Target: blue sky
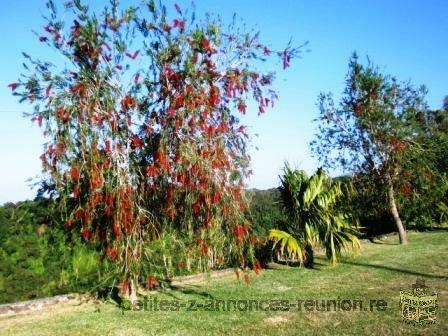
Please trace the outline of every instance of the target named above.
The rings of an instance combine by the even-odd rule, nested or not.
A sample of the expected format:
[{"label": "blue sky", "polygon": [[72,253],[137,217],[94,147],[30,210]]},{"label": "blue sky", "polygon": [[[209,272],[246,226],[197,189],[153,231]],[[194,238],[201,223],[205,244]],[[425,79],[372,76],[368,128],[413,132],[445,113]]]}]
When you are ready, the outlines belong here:
[{"label": "blue sky", "polygon": [[[245,120],[253,136],[252,163],[254,175],[248,182],[249,186],[263,189],[277,186],[283,162],[287,160],[295,166],[311,172],[317,167],[317,162],[309,156],[308,145],[317,127],[312,121],[317,115],[317,95],[322,91],[331,91],[337,96],[343,91],[348,59],[355,50],[364,62],[367,56],[385,71],[403,80],[410,80],[416,85],[425,84],[429,90],[427,98],[430,107],[438,108],[448,91],[448,2],[444,0],[361,0],[326,0],[257,0],[195,0],[198,17],[206,12],[219,13],[224,22],[230,22],[233,13],[244,20],[247,26],[260,31],[262,40],[273,46],[282,47],[292,38],[294,44],[299,45],[308,40],[310,52],[303,54],[302,58],[294,61],[288,72],[279,71],[276,83],[280,99],[274,109],[258,118],[256,109]],[[22,70],[22,51],[45,58],[53,55],[36,38],[32,30],[40,31],[43,24],[42,15],[46,14],[45,1],[28,0],[3,1],[0,16],[0,39],[2,48],[0,59],[0,203],[34,198],[35,191],[31,190],[27,179],[35,177],[40,173],[40,162],[41,146],[44,140],[38,128],[27,119],[22,117],[22,112],[29,111],[30,106],[20,105],[7,87],[10,82],[14,82]],[[191,1],[177,1],[181,7],[186,7]],[[98,6],[103,0],[87,1]],[[175,1],[165,1],[166,6],[172,6]],[[124,3],[138,3],[130,0]]]}]

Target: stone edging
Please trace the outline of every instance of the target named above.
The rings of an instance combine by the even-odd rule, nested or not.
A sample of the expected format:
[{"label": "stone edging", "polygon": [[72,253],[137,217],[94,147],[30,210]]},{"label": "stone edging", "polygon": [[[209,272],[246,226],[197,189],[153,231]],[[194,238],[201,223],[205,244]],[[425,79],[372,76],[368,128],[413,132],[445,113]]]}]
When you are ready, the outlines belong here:
[{"label": "stone edging", "polygon": [[[87,299],[90,295],[72,293],[70,294],[60,295],[52,297],[38,299],[26,301],[0,304],[0,316],[17,314],[17,313],[30,311],[37,311],[50,306],[63,303],[78,302],[83,299]],[[200,283],[208,280],[209,279],[217,279],[230,276],[235,276],[235,269],[224,269],[222,270],[214,271],[207,273],[203,273],[184,276],[178,276],[173,278],[169,281],[171,286],[175,287],[189,284]]]},{"label": "stone edging", "polygon": [[10,315],[26,311],[34,311],[41,310],[46,307],[62,303],[66,303],[75,301],[79,301],[83,295],[71,293],[72,294],[60,295],[51,297],[32,300],[19,302],[9,303],[0,305],[0,316],[5,315]]}]

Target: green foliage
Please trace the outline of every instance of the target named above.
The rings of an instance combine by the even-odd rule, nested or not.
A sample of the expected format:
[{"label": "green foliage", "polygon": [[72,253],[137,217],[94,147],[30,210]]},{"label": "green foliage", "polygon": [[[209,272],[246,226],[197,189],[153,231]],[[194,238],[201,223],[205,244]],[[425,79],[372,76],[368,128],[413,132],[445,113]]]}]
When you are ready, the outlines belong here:
[{"label": "green foliage", "polygon": [[274,189],[262,190],[253,189],[248,191],[248,197],[250,201],[250,211],[249,218],[252,223],[252,228],[255,234],[260,237],[266,237],[270,229],[281,227],[286,220],[286,218],[281,205],[279,190],[276,188],[272,188]]},{"label": "green foliage", "polygon": [[358,216],[363,226],[374,226],[380,223],[386,228],[386,224],[392,217],[400,234],[401,242],[406,243],[406,234],[400,217],[408,224],[427,224],[437,219],[435,200],[444,196],[445,188],[439,183],[446,172],[446,149],[447,141],[442,130],[446,125],[444,112],[440,111],[432,112],[428,110],[425,98],[427,91],[425,87],[416,88],[408,82],[399,82],[393,77],[384,74],[370,63],[362,66],[355,55],[350,59],[345,91],[339,105],[335,104],[331,94],[321,94],[319,98],[320,115],[318,119],[319,131],[311,145],[313,153],[328,168],[341,168],[352,176],[355,188],[359,193],[351,207]]},{"label": "green foliage", "polygon": [[89,290],[98,276],[98,257],[95,251],[85,249],[78,241],[68,242],[66,234],[59,225],[57,213],[53,212],[52,201],[38,197],[35,201],[28,201],[15,204],[10,203],[0,206],[0,302],[9,302],[30,299],[74,291]]},{"label": "green foliage", "polygon": [[415,228],[424,229],[444,220],[444,209],[448,204],[448,110],[427,110],[422,112],[419,119],[421,131],[418,138],[416,140],[424,151],[410,155],[406,159],[405,164],[408,172],[407,177],[408,183],[401,185],[402,191],[401,201],[403,217],[405,218],[409,225]]},{"label": "green foliage", "polygon": [[289,220],[285,223],[286,231],[270,230],[269,237],[276,245],[280,242],[282,250],[286,249],[289,254],[294,254],[301,262],[306,256],[298,257],[299,251],[304,256],[306,246],[314,247],[321,246],[325,249],[327,256],[332,264],[336,263],[343,250],[356,252],[361,248],[357,237],[358,231],[348,215],[339,211],[336,207],[338,201],[343,195],[343,191],[339,182],[332,181],[321,168],[309,178],[303,170],[293,170],[286,164],[281,180],[280,193],[283,206]]},{"label": "green foliage", "polygon": [[[177,4],[171,12],[160,2],[152,1],[141,7],[120,6],[118,0],[111,0],[100,13],[92,10],[80,0],[65,1],[65,12],[59,14],[54,2],[50,0],[46,3],[50,13],[38,39],[53,52],[47,53],[48,61],[36,59],[33,55],[24,54],[26,70],[16,82],[9,85],[15,95],[33,105],[34,111],[29,117],[41,127],[46,140],[41,158],[43,167],[42,189],[55,196],[66,227],[83,238],[86,244],[102,252],[101,257],[117,263],[116,278],[120,280],[123,294],[133,292],[136,282],[143,283],[145,272],[156,273],[166,266],[165,276],[169,276],[171,262],[182,257],[185,264],[193,263],[204,271],[214,266],[218,259],[230,262],[237,260],[243,269],[254,260],[246,260],[252,253],[249,244],[250,223],[244,219],[247,205],[244,189],[245,178],[249,175],[248,135],[240,120],[251,100],[262,114],[278,99],[273,84],[274,72],[265,72],[262,63],[268,59],[280,59],[285,70],[300,51],[288,44],[285,49],[273,50],[262,42],[257,33],[248,32],[234,23],[226,27],[214,15],[207,15],[202,21],[187,17]],[[173,245],[186,251],[181,253],[165,244],[166,239],[182,243]],[[54,55],[64,58],[65,63],[51,62]]]},{"label": "green foliage", "polygon": [[271,229],[269,232],[269,238],[274,241],[273,249],[278,248],[280,244],[279,252],[284,255],[291,259],[293,262],[297,260],[298,262],[303,263],[303,256],[304,246],[299,245],[299,241],[290,234],[284,231],[275,229]]}]

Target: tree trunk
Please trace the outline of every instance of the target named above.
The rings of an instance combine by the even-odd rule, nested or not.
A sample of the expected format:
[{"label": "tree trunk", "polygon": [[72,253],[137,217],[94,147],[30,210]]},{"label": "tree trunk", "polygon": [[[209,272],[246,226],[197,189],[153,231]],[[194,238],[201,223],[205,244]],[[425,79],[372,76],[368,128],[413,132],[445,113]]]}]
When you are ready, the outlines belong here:
[{"label": "tree trunk", "polygon": [[128,298],[132,305],[134,305],[136,302],[138,298],[137,295],[137,282],[135,279],[131,279],[129,289],[129,298]]},{"label": "tree trunk", "polygon": [[304,266],[307,268],[313,268],[314,264],[314,253],[311,244],[307,243],[306,242],[305,247]]},{"label": "tree trunk", "polygon": [[392,182],[389,182],[388,195],[390,210],[393,217],[398,231],[400,244],[407,244],[408,242],[407,238],[407,234],[403,224],[400,218],[398,210],[396,204]]}]

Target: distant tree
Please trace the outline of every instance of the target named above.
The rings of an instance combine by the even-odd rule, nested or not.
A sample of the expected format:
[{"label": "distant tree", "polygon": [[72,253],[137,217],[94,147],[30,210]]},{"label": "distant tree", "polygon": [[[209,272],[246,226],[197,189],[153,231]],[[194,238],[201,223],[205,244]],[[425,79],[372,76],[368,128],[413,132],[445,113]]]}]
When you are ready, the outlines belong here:
[{"label": "distant tree", "polygon": [[[51,13],[39,40],[65,59],[65,64],[40,61],[25,53],[28,74],[9,86],[22,100],[34,104],[33,120],[43,127],[48,140],[41,158],[45,175],[44,188],[52,192],[64,210],[66,227],[81,234],[84,240],[96,245],[103,253],[103,258],[117,263],[122,293],[135,301],[136,285],[147,280],[151,287],[154,283],[154,273],[162,266],[168,267],[175,256],[188,266],[195,260],[201,269],[230,260],[239,260],[242,267],[248,267],[244,248],[249,237],[249,225],[244,216],[247,205],[244,193],[244,178],[248,176],[247,134],[237,115],[245,113],[249,100],[253,99],[261,114],[276,101],[276,94],[272,89],[273,73],[259,73],[257,62],[278,56],[286,69],[298,50],[290,47],[276,52],[260,42],[258,34],[247,34],[235,29],[224,30],[219,21],[211,16],[198,23],[176,4],[169,19],[167,7],[152,0],[144,1],[140,8],[131,6],[121,10],[117,0],[112,0],[100,15],[93,13],[79,0],[65,2],[68,11],[62,19],[57,14],[53,0],[46,3]],[[150,244],[161,245],[171,249],[164,252]]]},{"label": "distant tree", "polygon": [[270,229],[279,227],[286,219],[285,215],[282,209],[279,190],[276,188],[273,189],[261,190],[252,189],[247,192],[250,203],[249,212],[249,218],[252,224],[252,228],[255,234],[261,237],[266,237]]},{"label": "distant tree", "polygon": [[443,217],[440,211],[448,205],[448,110],[441,109],[433,110],[428,109],[420,114],[418,121],[422,130],[419,135],[415,140],[424,151],[412,153],[406,157],[403,163],[405,167],[404,169],[409,176],[409,186],[413,192],[407,197],[402,197],[403,212],[407,219],[415,225],[421,228],[431,225],[440,221]]},{"label": "distant tree", "polygon": [[[358,62],[358,58],[355,53],[350,59],[345,91],[338,108],[335,104],[331,94],[321,94],[319,98],[320,115],[317,120],[319,124],[319,131],[311,145],[313,154],[328,168],[342,168],[344,171],[364,178],[364,182],[387,195],[389,211],[392,215],[399,234],[400,242],[405,245],[408,241],[406,231],[399,214],[399,206],[397,202],[397,190],[405,194],[413,192],[409,187],[410,182],[404,164],[407,156],[418,153],[422,154],[424,150],[416,140],[421,132],[418,121],[418,117],[421,112],[426,110],[425,95],[426,91],[424,87],[416,89],[408,83],[399,83],[395,78],[384,75],[375,67],[370,64],[363,66]],[[419,169],[421,163],[412,166],[413,171]]]},{"label": "distant tree", "polygon": [[293,170],[286,164],[281,180],[281,184],[279,188],[281,201],[286,215],[285,230],[271,229],[269,233],[269,238],[274,241],[274,248],[280,246],[280,251],[299,261],[307,267],[313,267],[314,259],[313,248],[319,246],[323,247],[329,260],[334,264],[338,261],[342,251],[357,251],[361,248],[357,236],[358,232],[356,227],[347,214],[341,212],[336,208],[336,204],[343,195],[340,182],[333,181],[321,168],[309,178],[303,170]]},{"label": "distant tree", "polygon": [[442,107],[444,111],[448,111],[448,95],[446,96],[445,96],[443,101],[443,105]]},{"label": "distant tree", "polygon": [[[81,243],[79,237],[68,245],[66,233],[59,223],[57,214],[52,211],[52,201],[44,198],[37,198],[33,201],[27,201],[14,204],[10,203],[0,206],[0,303],[26,300],[80,290],[90,290],[98,281],[98,254],[94,251],[88,250]],[[77,258],[80,265],[77,270],[73,262],[80,251],[85,251],[83,258]],[[85,260],[90,260],[95,263],[95,267],[89,267]]]}]

